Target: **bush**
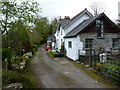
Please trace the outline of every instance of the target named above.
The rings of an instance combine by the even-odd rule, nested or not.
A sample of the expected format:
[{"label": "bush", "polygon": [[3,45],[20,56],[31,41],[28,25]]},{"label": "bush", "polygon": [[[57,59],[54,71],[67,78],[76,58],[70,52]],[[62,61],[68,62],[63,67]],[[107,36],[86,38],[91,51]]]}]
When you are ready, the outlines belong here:
[{"label": "bush", "polygon": [[56,53],[50,50],[50,54],[51,53],[53,57],[63,57],[65,55],[62,53]]},{"label": "bush", "polygon": [[23,86],[23,88],[32,88],[33,86],[29,79],[26,77],[14,71],[7,70],[3,70],[2,73],[2,86],[12,83],[21,83]]},{"label": "bush", "polygon": [[2,48],[2,60],[5,60],[5,58],[11,59],[11,54],[9,49],[7,48]]},{"label": "bush", "polygon": [[8,67],[10,70],[11,64],[11,54],[10,49],[6,48],[2,48],[2,50],[1,49],[0,51],[2,51],[2,60],[3,62],[7,57],[8,63]]},{"label": "bush", "polygon": [[[116,65],[107,65],[107,64],[105,64],[103,65],[103,69],[102,70],[103,70],[103,72],[107,73],[107,77],[109,77],[110,79],[112,79],[113,82],[115,85],[120,85],[120,69],[119,66]],[[103,69],[104,69],[104,70]]]}]

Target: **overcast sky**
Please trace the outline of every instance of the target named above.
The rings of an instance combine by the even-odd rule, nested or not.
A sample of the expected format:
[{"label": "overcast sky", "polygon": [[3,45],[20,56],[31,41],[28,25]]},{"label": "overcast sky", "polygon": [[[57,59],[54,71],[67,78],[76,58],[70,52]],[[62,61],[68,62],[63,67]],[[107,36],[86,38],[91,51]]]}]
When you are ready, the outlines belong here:
[{"label": "overcast sky", "polygon": [[97,1],[102,2],[105,7],[106,11],[107,12],[105,12],[110,19],[114,20],[118,18],[118,1],[120,1],[120,0],[33,0],[39,2],[41,6],[43,13],[41,13],[42,16],[46,16],[47,17],[50,19],[52,19],[56,17],[63,16],[61,17],[66,16],[70,16],[71,18],[77,14],[81,11],[86,8],[91,11],[90,8],[91,3],[95,1]]},{"label": "overcast sky", "polygon": [[[118,3],[120,0],[33,0],[36,1],[40,4],[40,6],[42,9],[43,13],[40,13],[41,16],[47,17],[51,20],[57,17],[62,16],[62,17],[66,16],[70,16],[70,18],[71,18],[86,8],[91,12],[93,11],[90,9],[90,5],[94,2],[96,2],[96,1],[101,3],[104,8],[106,12],[105,13],[111,20],[115,20],[118,19]],[[21,0],[21,1],[25,1],[23,0]],[[18,1],[20,1],[18,0],[16,0]]]}]

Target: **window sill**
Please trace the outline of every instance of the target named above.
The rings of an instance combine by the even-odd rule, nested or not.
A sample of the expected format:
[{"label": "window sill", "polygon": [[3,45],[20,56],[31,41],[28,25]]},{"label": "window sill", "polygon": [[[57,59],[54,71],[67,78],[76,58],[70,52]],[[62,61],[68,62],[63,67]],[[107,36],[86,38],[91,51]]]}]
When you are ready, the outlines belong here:
[{"label": "window sill", "polygon": [[105,37],[96,37],[99,39],[105,39]]}]

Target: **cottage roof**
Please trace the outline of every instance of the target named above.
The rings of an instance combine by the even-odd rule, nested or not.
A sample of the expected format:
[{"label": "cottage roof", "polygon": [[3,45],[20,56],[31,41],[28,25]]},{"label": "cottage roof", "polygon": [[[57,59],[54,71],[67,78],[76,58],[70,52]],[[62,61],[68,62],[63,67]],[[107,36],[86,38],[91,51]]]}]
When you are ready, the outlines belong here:
[{"label": "cottage roof", "polygon": [[55,41],[55,36],[54,35],[50,35],[48,38],[48,41]]},{"label": "cottage roof", "polygon": [[56,25],[56,30],[58,30],[59,32],[60,28],[61,27],[62,27],[71,20],[69,19],[60,19],[58,23]]},{"label": "cottage roof", "polygon": [[93,17],[93,16],[87,9],[86,7],[85,9],[72,18],[68,23],[63,26],[63,28],[65,28],[69,26],[71,22],[75,21],[75,19],[76,21],[78,17],[81,16],[86,13],[88,15],[91,17]]},{"label": "cottage roof", "polygon": [[78,25],[63,38],[66,38],[73,37],[77,35],[82,31],[86,29],[84,28],[86,28],[91,24],[101,17],[103,16],[106,17],[107,21],[108,19],[110,23],[114,24],[116,28],[120,30],[107,16],[103,13],[98,15],[97,15],[94,17],[88,18],[90,19],[85,20],[81,23]]}]

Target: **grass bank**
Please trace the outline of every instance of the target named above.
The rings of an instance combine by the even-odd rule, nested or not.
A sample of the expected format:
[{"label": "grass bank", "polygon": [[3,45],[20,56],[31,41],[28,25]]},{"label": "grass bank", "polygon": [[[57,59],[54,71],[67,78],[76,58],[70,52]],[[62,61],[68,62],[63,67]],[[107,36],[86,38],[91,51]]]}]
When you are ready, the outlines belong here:
[{"label": "grass bank", "polygon": [[66,58],[67,60],[73,63],[76,67],[81,68],[85,73],[86,71],[86,75],[87,74],[98,81],[99,82],[100,82],[107,86],[111,88],[118,88],[111,83],[113,82],[111,82],[104,77],[100,75],[98,75],[96,74],[94,69],[89,69],[93,67],[86,68],[84,64],[81,64],[69,59],[70,58]]}]

